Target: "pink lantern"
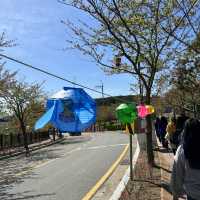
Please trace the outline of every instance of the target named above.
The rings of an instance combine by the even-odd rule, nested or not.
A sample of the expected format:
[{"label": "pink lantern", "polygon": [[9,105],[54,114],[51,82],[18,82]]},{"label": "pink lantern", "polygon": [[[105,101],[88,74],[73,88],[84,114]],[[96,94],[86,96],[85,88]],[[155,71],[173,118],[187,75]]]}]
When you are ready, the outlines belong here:
[{"label": "pink lantern", "polygon": [[143,104],[138,106],[137,105],[138,115],[139,117],[144,118],[149,114],[148,111],[147,107]]}]

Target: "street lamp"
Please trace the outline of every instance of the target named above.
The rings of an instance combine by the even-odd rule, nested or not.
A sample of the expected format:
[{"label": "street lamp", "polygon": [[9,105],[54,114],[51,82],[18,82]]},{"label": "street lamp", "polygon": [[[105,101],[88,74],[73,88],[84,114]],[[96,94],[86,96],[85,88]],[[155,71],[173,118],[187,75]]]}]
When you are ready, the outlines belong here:
[{"label": "street lamp", "polygon": [[117,55],[115,55],[114,59],[115,65],[116,67],[120,67],[121,65],[121,56]]}]

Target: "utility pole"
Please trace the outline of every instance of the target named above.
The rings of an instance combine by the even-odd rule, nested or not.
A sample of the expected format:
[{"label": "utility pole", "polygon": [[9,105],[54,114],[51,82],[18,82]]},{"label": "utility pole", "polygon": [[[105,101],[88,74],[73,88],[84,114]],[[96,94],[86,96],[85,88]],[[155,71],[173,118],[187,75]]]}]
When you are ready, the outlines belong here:
[{"label": "utility pole", "polygon": [[[101,112],[104,113],[103,108],[104,110],[104,87],[103,82],[101,79],[101,84],[94,87],[99,88],[101,89],[102,99],[102,107],[100,108],[102,108]],[[105,128],[105,124],[103,121],[103,130]]]},{"label": "utility pole", "polygon": [[103,99],[104,97],[104,85],[101,79],[101,85],[96,86],[96,88],[100,88],[101,89],[102,97]]}]

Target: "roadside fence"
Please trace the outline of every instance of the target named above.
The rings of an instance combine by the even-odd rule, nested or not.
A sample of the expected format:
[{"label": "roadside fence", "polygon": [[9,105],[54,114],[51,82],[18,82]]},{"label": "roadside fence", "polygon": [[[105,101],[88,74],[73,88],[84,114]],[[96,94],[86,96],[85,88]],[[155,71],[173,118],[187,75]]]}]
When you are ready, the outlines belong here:
[{"label": "roadside fence", "polygon": [[[23,134],[19,133],[8,133],[6,134],[0,133],[0,150],[4,150],[5,149],[19,147],[24,146],[24,139]],[[28,143],[28,144],[32,144],[38,142],[40,142],[46,140],[50,138],[49,132],[47,131],[43,132],[31,132],[27,133]]]}]

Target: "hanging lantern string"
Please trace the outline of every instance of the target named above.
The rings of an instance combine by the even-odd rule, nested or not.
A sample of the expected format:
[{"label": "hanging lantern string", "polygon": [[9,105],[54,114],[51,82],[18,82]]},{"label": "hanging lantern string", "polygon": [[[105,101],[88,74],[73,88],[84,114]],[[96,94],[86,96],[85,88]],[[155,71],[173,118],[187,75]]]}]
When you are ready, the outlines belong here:
[{"label": "hanging lantern string", "polygon": [[[102,94],[102,92],[103,91],[99,91],[94,89],[87,86],[81,85],[83,84],[77,83],[75,82],[62,77],[55,74],[49,72],[38,67],[36,67],[32,65],[19,60],[14,58],[0,53],[0,57],[3,57],[7,59],[17,63],[25,66],[40,72],[44,74],[46,74],[50,76],[64,81],[69,83],[83,88],[97,93]],[[129,103],[131,102],[129,102],[117,97],[113,97],[112,95],[105,93],[103,93],[106,96],[111,97],[122,102]]]}]

